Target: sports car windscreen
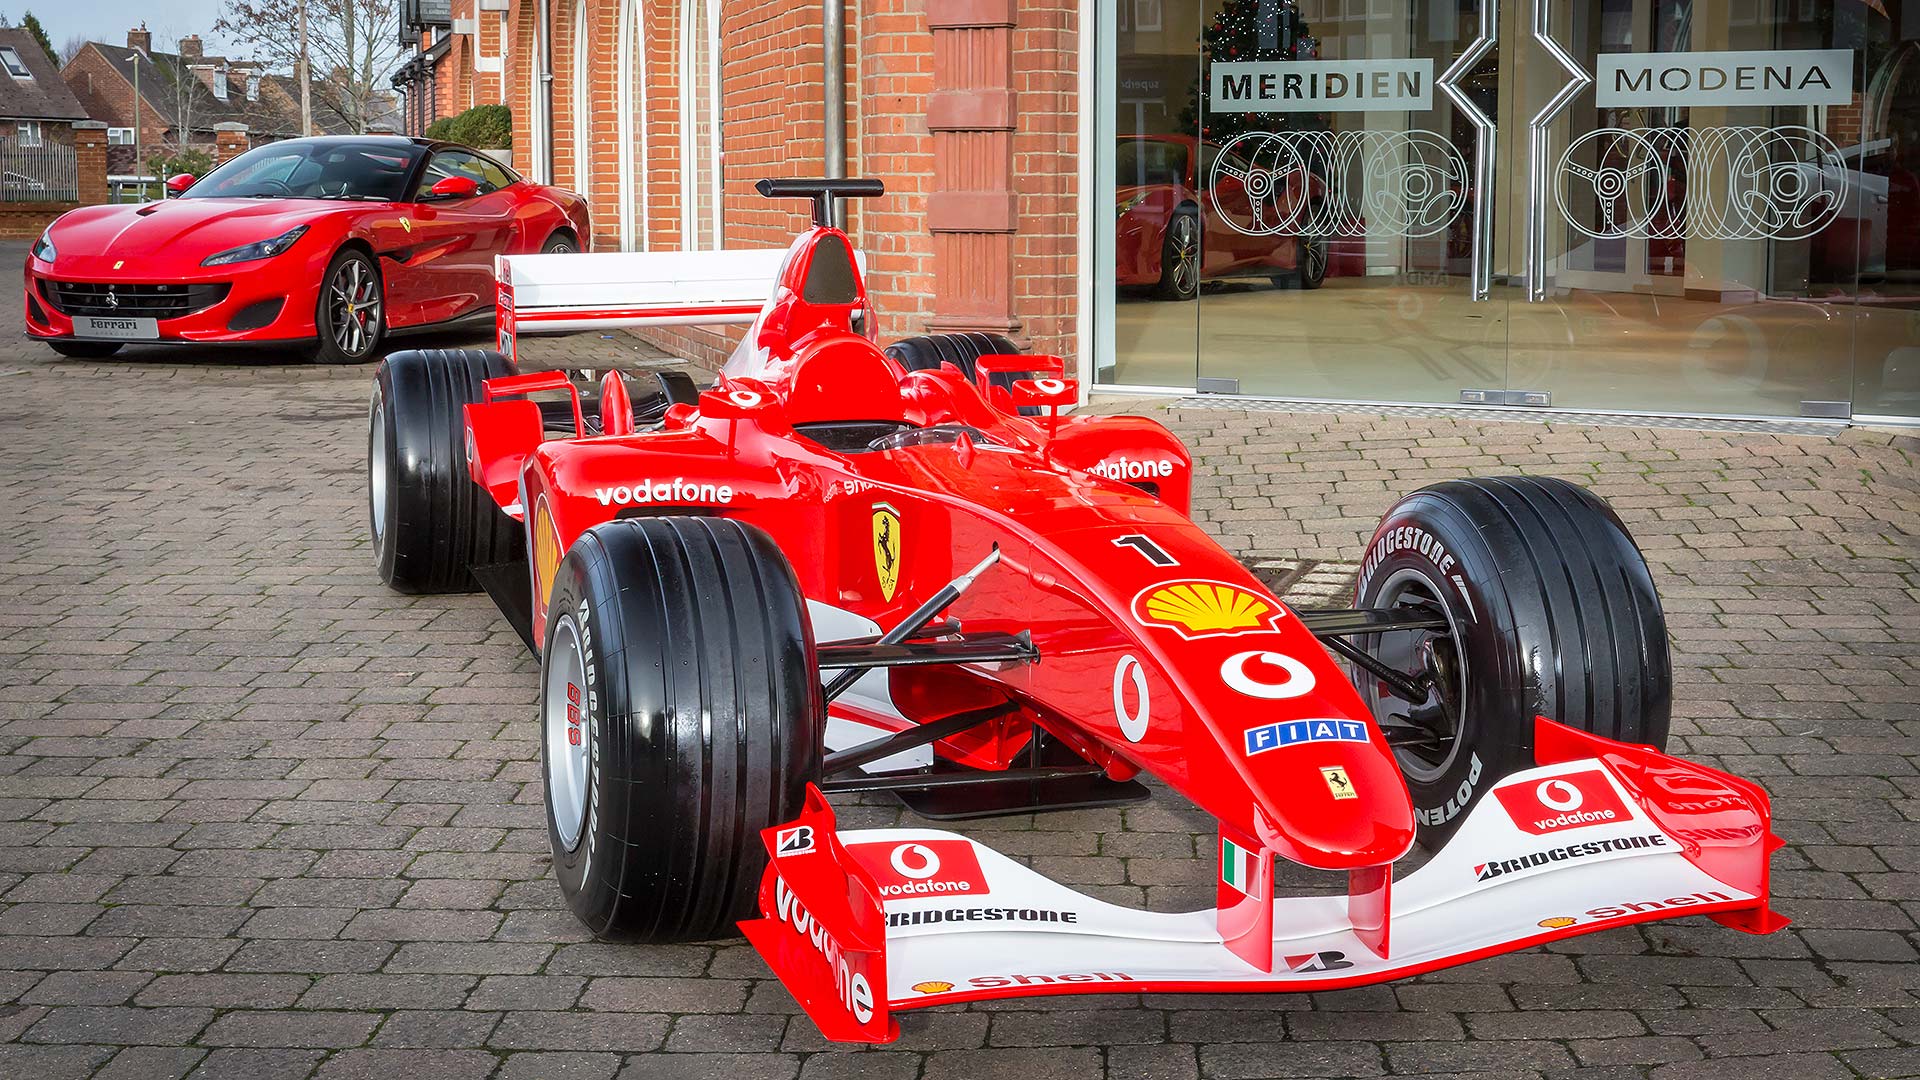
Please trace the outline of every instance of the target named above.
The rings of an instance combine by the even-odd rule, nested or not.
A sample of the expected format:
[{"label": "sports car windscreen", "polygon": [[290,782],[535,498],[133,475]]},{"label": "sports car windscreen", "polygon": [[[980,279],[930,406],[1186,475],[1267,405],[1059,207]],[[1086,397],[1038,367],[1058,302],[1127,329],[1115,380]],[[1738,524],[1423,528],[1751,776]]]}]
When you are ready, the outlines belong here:
[{"label": "sports car windscreen", "polygon": [[265,145],[238,157],[183,193],[182,198],[295,198],[390,201],[403,199],[406,180],[424,150],[420,146],[392,141],[358,143],[297,141]]}]

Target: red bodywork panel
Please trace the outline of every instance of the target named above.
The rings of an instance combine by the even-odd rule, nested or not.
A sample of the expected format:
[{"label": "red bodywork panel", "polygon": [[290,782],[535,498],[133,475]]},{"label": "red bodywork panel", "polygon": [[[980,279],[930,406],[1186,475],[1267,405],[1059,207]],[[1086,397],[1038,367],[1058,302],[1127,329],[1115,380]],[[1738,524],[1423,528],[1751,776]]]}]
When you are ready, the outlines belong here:
[{"label": "red bodywork panel", "polygon": [[[768,530],[793,564],[808,599],[888,627],[997,546],[1003,559],[948,611],[969,631],[1031,632],[1041,663],[891,671],[893,699],[910,722],[1006,700],[1116,778],[1150,771],[1261,848],[1312,867],[1345,870],[1391,864],[1413,842],[1412,808],[1390,751],[1345,675],[1297,618],[1186,515],[1192,459],[1166,428],[1142,417],[1018,416],[1018,404],[1054,407],[1078,395],[1069,380],[1025,379],[986,398],[955,369],[905,373],[850,324],[867,303],[863,282],[823,303],[805,300],[815,253],[847,242],[838,230],[815,227],[792,245],[776,288],[721,385],[643,434],[543,441],[536,411],[511,399],[468,406],[473,477],[516,515],[537,506],[529,550],[565,551],[585,529],[621,514],[701,512],[742,519]],[[813,425],[857,423],[966,426],[964,432],[894,449],[839,453],[805,433]],[[976,766],[1003,766],[1021,742],[977,735],[940,744],[937,751]],[[876,532],[883,513],[899,538],[891,582],[878,564]],[[550,573],[534,560],[534,641],[543,640]],[[1058,375],[1057,358],[1023,357],[1025,370]],[[1360,797],[1330,788],[1327,769],[1344,774]],[[495,379],[489,396],[511,394],[516,384]],[[1016,362],[986,358],[988,371]]]},{"label": "red bodywork panel", "polygon": [[[48,230],[57,254],[52,264],[28,254],[24,269],[27,332],[37,338],[72,337],[74,321],[54,305],[46,281],[120,285],[224,286],[219,301],[157,324],[161,342],[231,343],[312,340],[321,281],[330,262],[343,249],[354,245],[374,256],[383,280],[386,324],[392,330],[424,326],[491,310],[495,299],[492,261],[495,255],[537,252],[557,230],[573,231],[583,246],[591,242],[585,201],[569,191],[524,181],[469,198],[427,202],[346,201],[302,198],[178,198],[149,203],[83,207],[59,217]],[[309,229],[289,249],[271,258],[207,267],[201,261],[221,251],[277,237],[302,224]],[[254,317],[233,329],[234,318],[250,306],[278,300],[281,306],[263,325]]]}]

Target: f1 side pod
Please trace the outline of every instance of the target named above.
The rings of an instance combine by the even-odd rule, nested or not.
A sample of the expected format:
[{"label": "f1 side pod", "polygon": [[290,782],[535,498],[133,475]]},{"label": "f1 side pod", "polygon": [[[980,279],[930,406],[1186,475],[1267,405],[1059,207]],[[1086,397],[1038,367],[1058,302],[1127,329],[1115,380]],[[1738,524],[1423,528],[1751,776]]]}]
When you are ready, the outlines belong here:
[{"label": "f1 side pod", "polygon": [[[1272,902],[1270,971],[1241,958],[1247,950],[1224,941],[1217,910],[1164,914],[1128,909],[1083,896],[964,836],[925,828],[837,832],[831,810],[815,790],[799,819],[763,834],[773,857],[761,888],[762,917],[742,924],[752,943],[829,1039],[885,1043],[898,1035],[893,1011],[982,999],[1064,993],[1297,991],[1331,989],[1385,981],[1619,925],[1696,914],[1757,934],[1786,925],[1768,906],[1768,859],[1780,843],[1771,833],[1767,795],[1756,784],[1652,750],[1586,734],[1541,719],[1536,734],[1537,767],[1507,777],[1482,794],[1447,847],[1393,884],[1383,912],[1352,906],[1348,895],[1280,898]],[[1379,948],[1391,924],[1391,957]]]}]

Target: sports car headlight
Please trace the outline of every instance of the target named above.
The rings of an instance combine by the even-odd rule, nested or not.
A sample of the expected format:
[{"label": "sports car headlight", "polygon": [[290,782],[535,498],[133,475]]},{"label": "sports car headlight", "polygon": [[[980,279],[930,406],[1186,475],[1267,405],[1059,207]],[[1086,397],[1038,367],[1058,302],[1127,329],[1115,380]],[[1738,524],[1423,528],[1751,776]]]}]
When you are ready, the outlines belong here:
[{"label": "sports car headlight", "polygon": [[33,257],[47,263],[53,262],[57,255],[57,251],[50,237],[51,227],[49,226],[34,244],[31,251]]},{"label": "sports car headlight", "polygon": [[269,258],[284,252],[308,230],[308,225],[299,225],[274,238],[238,247],[212,255],[203,260],[201,265],[209,267]]}]

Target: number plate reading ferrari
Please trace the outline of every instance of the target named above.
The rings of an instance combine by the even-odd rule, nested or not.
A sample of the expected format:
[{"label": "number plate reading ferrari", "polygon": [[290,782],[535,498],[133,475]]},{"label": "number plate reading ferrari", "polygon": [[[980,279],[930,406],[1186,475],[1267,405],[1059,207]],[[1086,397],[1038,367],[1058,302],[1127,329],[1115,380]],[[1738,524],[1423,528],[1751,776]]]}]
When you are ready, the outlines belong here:
[{"label": "number plate reading ferrari", "polygon": [[104,338],[120,340],[155,340],[160,336],[155,318],[74,316],[73,320],[75,337]]}]

